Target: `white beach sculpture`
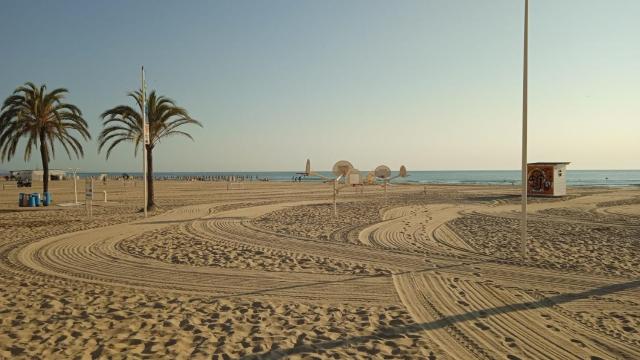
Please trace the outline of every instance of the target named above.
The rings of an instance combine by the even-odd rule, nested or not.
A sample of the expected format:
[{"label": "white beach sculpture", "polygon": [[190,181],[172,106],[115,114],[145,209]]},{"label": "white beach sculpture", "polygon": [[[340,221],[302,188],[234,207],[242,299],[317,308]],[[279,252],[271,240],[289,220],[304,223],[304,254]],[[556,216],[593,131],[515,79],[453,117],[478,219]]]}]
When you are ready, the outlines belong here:
[{"label": "white beach sculpture", "polygon": [[340,160],[333,165],[332,172],[336,177],[333,181],[333,198],[334,212],[334,216],[337,216],[337,195],[340,189],[337,184],[341,182],[347,184],[344,186],[349,186],[350,173],[355,173],[353,165],[348,161],[344,160]]},{"label": "white beach sculpture", "polygon": [[384,185],[384,189],[385,199],[386,201],[387,193],[387,185],[390,181],[399,177],[403,178],[408,176],[406,168],[404,165],[401,166],[398,175],[391,177],[391,171],[389,167],[385,165],[379,165],[374,171],[375,177],[382,180]]},{"label": "white beach sculpture", "polygon": [[330,178],[322,175],[311,170],[310,161],[308,158],[307,160],[305,171],[305,176],[316,176],[333,183],[333,194],[334,216],[337,216],[337,195],[339,190],[338,183],[344,183],[343,187],[354,184],[354,181],[360,182],[360,172],[354,168],[350,162],[345,160],[341,160],[335,163],[332,169],[332,172],[335,178]]},{"label": "white beach sculpture", "polygon": [[385,165],[379,165],[374,171],[374,173],[376,177],[384,180],[389,178],[391,175],[391,171],[389,167]]},{"label": "white beach sculpture", "polygon": [[344,160],[340,160],[333,165],[332,171],[338,181],[345,179],[352,170],[353,169],[353,165],[348,161]]}]

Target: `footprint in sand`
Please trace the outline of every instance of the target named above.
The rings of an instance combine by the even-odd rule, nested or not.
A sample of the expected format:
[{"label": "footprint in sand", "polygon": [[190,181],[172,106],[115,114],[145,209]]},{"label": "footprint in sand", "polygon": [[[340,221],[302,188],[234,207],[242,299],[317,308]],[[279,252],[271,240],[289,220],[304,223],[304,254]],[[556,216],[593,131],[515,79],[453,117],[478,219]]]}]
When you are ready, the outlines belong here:
[{"label": "footprint in sand", "polygon": [[547,326],[546,324],[546,327],[557,332],[561,331],[556,327],[552,325],[548,324]]},{"label": "footprint in sand", "polygon": [[517,347],[516,340],[510,337],[505,337],[505,341],[507,346],[512,348]]},{"label": "footprint in sand", "polygon": [[628,326],[623,326],[622,329],[627,332],[634,333],[638,332],[637,331],[635,328]]},{"label": "footprint in sand", "polygon": [[584,343],[581,341],[577,339],[573,339],[569,340],[573,343],[574,343],[583,348],[586,347]]}]

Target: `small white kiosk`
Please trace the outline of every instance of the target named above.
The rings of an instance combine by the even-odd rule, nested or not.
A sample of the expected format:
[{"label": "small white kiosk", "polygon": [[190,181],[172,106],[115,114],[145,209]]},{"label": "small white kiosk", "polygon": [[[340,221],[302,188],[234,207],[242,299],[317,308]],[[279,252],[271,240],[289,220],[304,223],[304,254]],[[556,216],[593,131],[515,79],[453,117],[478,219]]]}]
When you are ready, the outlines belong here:
[{"label": "small white kiosk", "polygon": [[527,164],[527,190],[528,196],[536,196],[557,197],[566,196],[566,167],[571,162],[538,162]]}]

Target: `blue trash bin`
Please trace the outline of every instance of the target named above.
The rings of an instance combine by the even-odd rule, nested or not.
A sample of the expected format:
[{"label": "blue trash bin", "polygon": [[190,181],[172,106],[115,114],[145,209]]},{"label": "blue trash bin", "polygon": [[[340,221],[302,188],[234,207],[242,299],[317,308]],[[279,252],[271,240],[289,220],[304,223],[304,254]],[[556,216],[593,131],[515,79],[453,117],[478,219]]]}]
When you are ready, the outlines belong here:
[{"label": "blue trash bin", "polygon": [[30,197],[29,207],[38,207],[40,204],[40,194],[38,193],[32,193]]},{"label": "blue trash bin", "polygon": [[26,194],[24,193],[19,193],[19,204],[18,202],[19,207],[23,207],[24,205],[24,199]]},{"label": "blue trash bin", "polygon": [[43,205],[45,206],[49,206],[52,202],[52,197],[50,192],[44,192],[43,195]]}]

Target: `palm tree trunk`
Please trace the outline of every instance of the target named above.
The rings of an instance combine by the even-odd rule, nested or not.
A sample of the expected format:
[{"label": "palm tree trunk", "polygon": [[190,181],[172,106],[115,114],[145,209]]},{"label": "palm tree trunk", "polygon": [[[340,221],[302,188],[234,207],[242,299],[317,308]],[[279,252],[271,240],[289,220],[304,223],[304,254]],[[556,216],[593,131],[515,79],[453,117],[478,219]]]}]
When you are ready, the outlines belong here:
[{"label": "palm tree trunk", "polygon": [[49,166],[48,162],[49,160],[48,153],[48,149],[44,132],[40,132],[40,148],[43,170],[43,193],[49,191]]},{"label": "palm tree trunk", "polygon": [[147,188],[148,192],[147,203],[147,211],[154,210],[155,206],[154,196],[153,177],[153,155],[152,157],[153,146],[145,145],[147,148]]}]

